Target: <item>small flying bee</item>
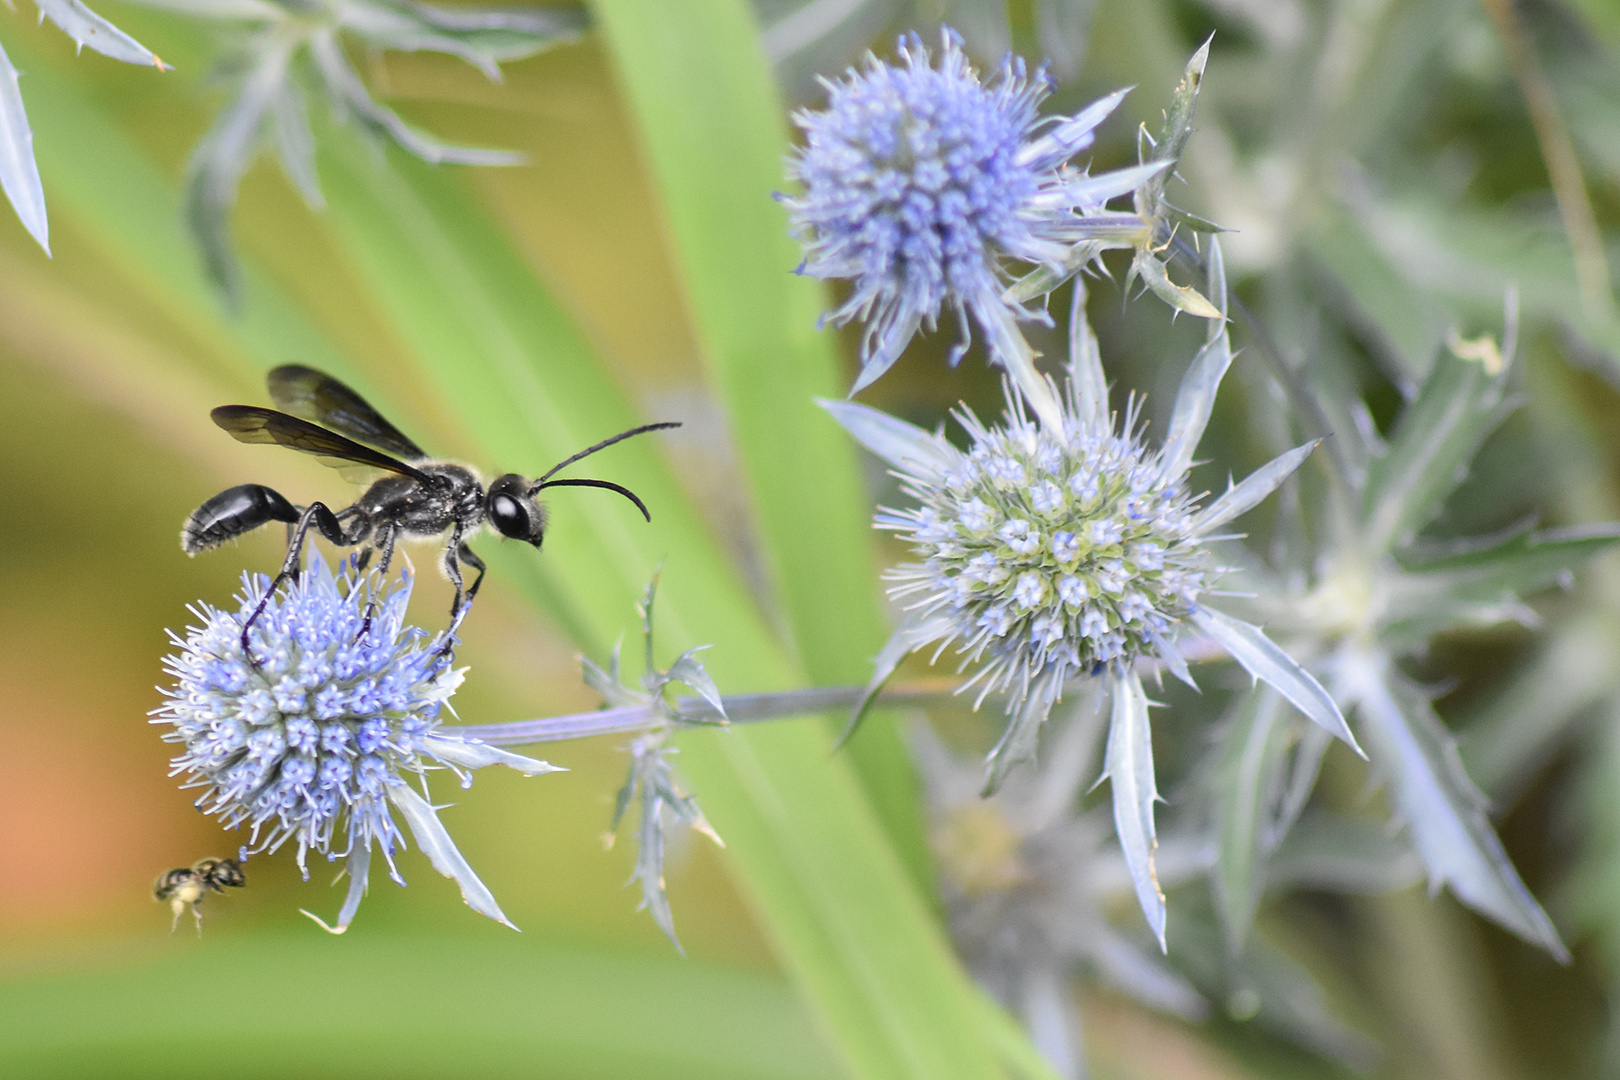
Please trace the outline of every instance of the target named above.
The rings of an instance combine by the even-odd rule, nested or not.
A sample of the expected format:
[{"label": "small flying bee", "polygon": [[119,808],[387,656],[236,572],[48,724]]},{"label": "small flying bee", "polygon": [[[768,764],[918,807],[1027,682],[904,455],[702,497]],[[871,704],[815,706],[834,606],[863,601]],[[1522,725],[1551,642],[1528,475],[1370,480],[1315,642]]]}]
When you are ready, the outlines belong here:
[{"label": "small flying bee", "polygon": [[[363,546],[357,565],[362,570],[378,552],[380,573],[387,575],[398,540],[447,537],[441,564],[455,591],[445,650],[481,586],[487,567],[465,541],[486,523],[503,536],[541,546],[548,518],[537,494],[548,487],[599,487],[625,496],[650,523],[650,513],[642,500],[627,488],[607,480],[552,477],[567,466],[632,436],[681,425],[676,421],[641,425],[603,440],[567,458],[533,481],[513,472],[500,476],[486,488],[478,474],[464,464],[432,459],[343,382],[309,367],[290,365],[275,368],[267,376],[269,395],[280,410],[232,404],[211,410],[214,423],[241,442],[273,444],[311,454],[336,467],[362,466],[388,474],[374,480],[351,506],[335,511],[318,501],[299,509],[272,488],[256,484],[237,485],[204,502],[186,521],[181,534],[182,549],[193,556],[276,520],[290,525],[288,551],[278,576],[242,629],[241,643],[251,662],[248,633],[277,588],[297,573],[302,550],[311,527],[337,547]],[[463,563],[478,571],[471,587],[464,587]]]},{"label": "small flying bee", "polygon": [[238,888],[245,886],[245,876],[240,863],[233,859],[210,858],[200,859],[189,868],[179,868],[168,871],[159,877],[154,886],[154,899],[170,903],[173,913],[171,933],[177,928],[179,920],[187,906],[191,908],[200,937],[202,928],[201,905],[210,892],[222,894],[227,887]]}]

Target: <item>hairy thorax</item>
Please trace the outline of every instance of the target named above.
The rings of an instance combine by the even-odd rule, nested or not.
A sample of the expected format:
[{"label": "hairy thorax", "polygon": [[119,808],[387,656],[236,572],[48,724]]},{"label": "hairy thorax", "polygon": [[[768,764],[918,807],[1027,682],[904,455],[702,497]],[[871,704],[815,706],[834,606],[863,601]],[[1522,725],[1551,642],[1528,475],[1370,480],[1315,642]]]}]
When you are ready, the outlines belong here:
[{"label": "hairy thorax", "polygon": [[425,482],[402,476],[388,476],[372,484],[357,504],[372,518],[396,522],[403,535],[410,538],[425,538],[440,536],[459,520],[470,534],[482,522],[484,515],[484,489],[479,477],[472,469],[459,464],[444,462],[426,462],[415,466],[429,478]]}]

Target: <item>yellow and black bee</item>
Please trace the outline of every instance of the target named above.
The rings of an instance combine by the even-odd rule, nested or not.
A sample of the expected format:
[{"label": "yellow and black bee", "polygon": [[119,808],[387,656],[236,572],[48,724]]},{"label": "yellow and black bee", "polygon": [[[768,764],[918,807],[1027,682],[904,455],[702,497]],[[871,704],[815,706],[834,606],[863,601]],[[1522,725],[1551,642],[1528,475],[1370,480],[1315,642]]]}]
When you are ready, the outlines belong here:
[{"label": "yellow and black bee", "polygon": [[245,876],[239,861],[229,858],[221,859],[209,857],[201,859],[188,868],[178,868],[166,872],[159,877],[154,886],[154,898],[171,904],[173,914],[172,931],[177,928],[179,919],[187,906],[191,908],[200,937],[202,926],[201,905],[210,892],[223,893],[226,887],[239,888],[245,886]]}]

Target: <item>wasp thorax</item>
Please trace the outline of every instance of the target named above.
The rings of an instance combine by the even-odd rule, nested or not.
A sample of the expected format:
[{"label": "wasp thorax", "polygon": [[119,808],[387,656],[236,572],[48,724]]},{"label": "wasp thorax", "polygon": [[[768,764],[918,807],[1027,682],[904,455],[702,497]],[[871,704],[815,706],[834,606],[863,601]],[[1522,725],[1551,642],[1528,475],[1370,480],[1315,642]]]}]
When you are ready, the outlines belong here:
[{"label": "wasp thorax", "polygon": [[491,524],[505,537],[522,540],[539,547],[543,539],[545,526],[545,513],[531,493],[531,482],[521,475],[508,473],[498,478],[490,485],[486,502],[486,513]]}]

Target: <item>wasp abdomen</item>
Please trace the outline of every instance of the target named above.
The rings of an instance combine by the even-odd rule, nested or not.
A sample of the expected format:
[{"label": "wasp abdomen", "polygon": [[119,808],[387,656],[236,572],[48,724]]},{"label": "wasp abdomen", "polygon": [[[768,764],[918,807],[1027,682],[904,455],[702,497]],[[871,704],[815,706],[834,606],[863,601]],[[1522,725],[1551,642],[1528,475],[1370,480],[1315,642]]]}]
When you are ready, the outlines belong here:
[{"label": "wasp abdomen", "polygon": [[204,502],[186,521],[181,534],[181,546],[187,554],[193,555],[224,543],[272,521],[295,523],[299,520],[299,511],[276,491],[262,485],[246,484],[230,488]]}]

